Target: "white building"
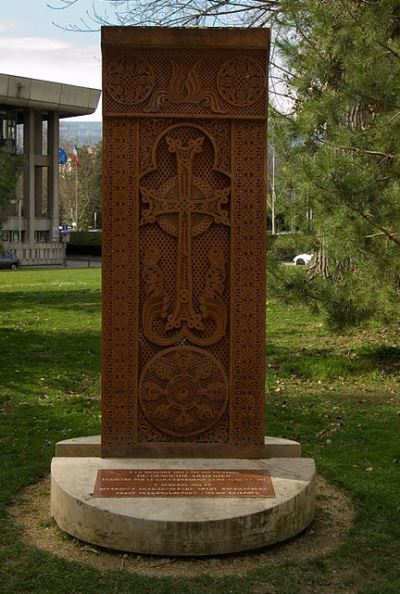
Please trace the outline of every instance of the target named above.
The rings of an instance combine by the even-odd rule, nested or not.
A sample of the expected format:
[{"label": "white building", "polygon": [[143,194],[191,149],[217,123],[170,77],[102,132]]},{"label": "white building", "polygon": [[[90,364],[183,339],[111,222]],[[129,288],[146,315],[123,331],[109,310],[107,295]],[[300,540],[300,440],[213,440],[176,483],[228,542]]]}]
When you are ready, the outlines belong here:
[{"label": "white building", "polygon": [[20,153],[24,154],[24,171],[21,187],[16,189],[15,198],[10,205],[7,219],[2,223],[0,231],[0,241],[4,248],[13,251],[20,259],[22,264],[61,264],[63,260],[63,247],[59,240],[59,203],[58,180],[59,119],[93,113],[97,107],[100,96],[100,90],[3,74],[0,74],[0,149],[15,154]]}]

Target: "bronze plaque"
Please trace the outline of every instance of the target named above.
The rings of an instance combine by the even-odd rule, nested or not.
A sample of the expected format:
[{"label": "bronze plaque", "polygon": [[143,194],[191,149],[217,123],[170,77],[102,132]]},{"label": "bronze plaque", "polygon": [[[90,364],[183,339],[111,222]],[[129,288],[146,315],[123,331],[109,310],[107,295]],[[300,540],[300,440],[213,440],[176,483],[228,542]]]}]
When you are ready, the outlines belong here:
[{"label": "bronze plaque", "polygon": [[98,497],[244,497],[269,498],[276,497],[270,475],[267,470],[222,470],[218,469],[202,470],[177,470],[167,469],[163,470],[131,469],[100,469],[98,471],[93,496]]},{"label": "bronze plaque", "polygon": [[102,456],[200,456],[259,457],[263,454],[264,428],[265,274],[267,96],[267,74],[269,34],[268,30],[186,29],[107,27],[102,29],[104,142],[103,179],[103,267],[102,412]]}]

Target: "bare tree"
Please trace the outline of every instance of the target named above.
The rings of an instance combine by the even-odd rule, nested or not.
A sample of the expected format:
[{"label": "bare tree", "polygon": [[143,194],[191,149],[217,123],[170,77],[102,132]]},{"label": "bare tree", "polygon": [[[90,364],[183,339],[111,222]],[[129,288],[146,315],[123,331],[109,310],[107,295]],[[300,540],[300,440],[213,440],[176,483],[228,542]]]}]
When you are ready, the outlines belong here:
[{"label": "bare tree", "polygon": [[[57,27],[73,32],[96,32],[102,26],[145,26],[196,27],[236,26],[249,27],[272,27],[273,40],[287,30],[283,27],[282,10],[283,0],[93,0],[91,9],[85,11],[84,15],[75,23],[61,22],[58,16],[54,23]],[[274,41],[271,52],[269,79],[273,106],[280,114],[292,111],[295,100],[295,96],[288,83],[294,75],[282,66]],[[47,6],[66,16],[69,8],[79,4],[82,0],[50,0]]]},{"label": "bare tree", "polygon": [[[262,27],[271,24],[279,15],[281,0],[131,0],[107,0],[103,2],[93,0],[92,9],[87,11],[78,24],[72,24],[62,25],[62,27],[72,31],[91,31],[98,30],[99,25],[137,25],[190,26],[225,26],[241,24],[245,26]],[[58,10],[65,10],[74,5],[79,4],[80,0],[53,0],[48,3],[49,7]]]}]

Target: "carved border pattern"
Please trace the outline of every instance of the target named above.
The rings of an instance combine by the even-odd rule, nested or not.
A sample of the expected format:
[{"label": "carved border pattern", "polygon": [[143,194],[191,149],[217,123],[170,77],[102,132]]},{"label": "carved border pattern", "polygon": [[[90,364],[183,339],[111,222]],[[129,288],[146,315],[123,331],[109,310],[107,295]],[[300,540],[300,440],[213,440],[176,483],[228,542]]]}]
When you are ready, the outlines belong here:
[{"label": "carved border pattern", "polygon": [[266,302],[265,279],[266,262],[265,255],[265,205],[266,195],[265,172],[260,168],[265,162],[266,124],[259,122],[232,122],[232,220],[236,223],[232,225],[231,248],[231,337],[230,354],[231,366],[230,373],[231,391],[230,414],[230,443],[238,445],[262,445],[264,437],[265,333],[265,310]]},{"label": "carved border pattern", "polygon": [[247,107],[253,104],[259,100],[265,89],[266,83],[266,77],[259,63],[255,60],[248,56],[244,55],[233,58],[225,62],[221,67],[218,73],[217,80],[217,86],[219,93],[223,99],[231,105],[238,107]]},{"label": "carved border pattern", "polygon": [[138,188],[139,122],[127,119],[112,120],[104,119],[104,154],[108,156],[103,162],[103,215],[107,221],[103,231],[102,285],[103,301],[103,327],[108,329],[102,336],[102,455],[123,455],[137,442],[137,409],[138,353],[137,329],[139,324],[138,313],[138,234],[131,230],[138,228],[139,210]]},{"label": "carved border pattern", "polygon": [[111,46],[103,47],[104,81],[104,112],[111,117],[121,117],[125,115],[132,117],[154,117],[222,119],[226,116],[230,119],[257,119],[266,117],[266,86],[267,52],[260,49],[222,48],[216,53],[209,48],[172,48],[166,51],[155,46],[140,48],[117,44],[111,51]]},{"label": "carved border pattern", "polygon": [[149,62],[140,56],[134,56],[129,60],[125,57],[120,57],[113,65],[113,70],[109,75],[106,85],[107,93],[118,103],[130,105],[138,104],[146,100],[150,95],[154,87],[155,82],[154,71]]}]

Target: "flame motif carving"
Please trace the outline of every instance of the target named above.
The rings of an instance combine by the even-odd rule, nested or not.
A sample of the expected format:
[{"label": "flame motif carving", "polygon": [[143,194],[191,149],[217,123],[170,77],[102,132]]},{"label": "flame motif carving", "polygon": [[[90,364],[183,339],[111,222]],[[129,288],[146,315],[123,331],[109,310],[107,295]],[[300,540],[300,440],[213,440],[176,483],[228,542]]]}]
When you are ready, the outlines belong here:
[{"label": "flame motif carving", "polygon": [[180,437],[187,437],[205,432],[217,422],[226,410],[227,402],[227,380],[222,365],[211,355],[207,352],[193,347],[178,347],[162,351],[151,360],[143,371],[139,388],[139,397],[142,410],[148,420],[156,427],[164,433]]},{"label": "flame motif carving", "polygon": [[[224,257],[220,249],[210,249],[207,255],[210,265],[206,275],[204,292],[198,297],[199,309],[195,309],[193,291],[192,246],[192,238],[206,231],[212,223],[230,226],[229,216],[225,206],[229,200],[230,188],[214,189],[193,174],[193,163],[196,156],[202,151],[205,139],[205,135],[190,138],[184,142],[181,138],[166,133],[156,144],[164,138],[169,152],[175,154],[176,166],[176,175],[157,187],[146,183],[146,177],[157,171],[157,167],[143,176],[140,188],[142,200],[149,207],[143,210],[140,225],[156,223],[168,233],[177,239],[175,294],[172,299],[166,292],[161,264],[162,256],[160,249],[153,247],[145,253],[143,272],[146,296],[142,317],[144,334],[150,341],[162,346],[170,346],[186,339],[197,346],[206,346],[217,343],[225,334],[227,319],[226,305],[223,300],[224,283],[226,275]],[[205,320],[213,321],[214,330],[204,336]],[[179,128],[186,129],[190,126],[175,126],[175,131]],[[160,320],[165,321],[160,332]],[[192,133],[200,128],[192,126]],[[196,216],[196,225],[192,222]]]},{"label": "flame motif carving", "polygon": [[169,84],[168,91],[163,89],[156,91],[152,97],[149,106],[143,110],[149,112],[157,112],[162,104],[166,101],[176,104],[183,104],[187,103],[198,104],[204,102],[209,106],[212,112],[217,113],[224,113],[225,111],[216,92],[209,89],[203,89],[200,80],[200,75],[199,71],[201,61],[197,61],[186,75],[184,69],[179,65],[171,61],[172,69],[172,76]]}]

